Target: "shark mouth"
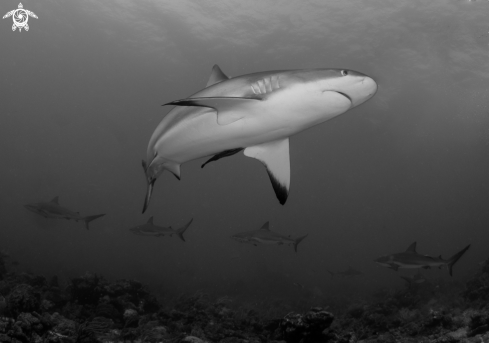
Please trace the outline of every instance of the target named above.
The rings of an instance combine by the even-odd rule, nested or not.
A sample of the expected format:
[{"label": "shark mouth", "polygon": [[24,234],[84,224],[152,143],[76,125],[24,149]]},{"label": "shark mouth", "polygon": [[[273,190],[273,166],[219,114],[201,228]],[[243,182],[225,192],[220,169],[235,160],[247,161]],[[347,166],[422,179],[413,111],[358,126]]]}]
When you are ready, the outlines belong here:
[{"label": "shark mouth", "polygon": [[353,101],[350,96],[345,93],[337,91],[334,91],[337,93],[347,98],[350,102],[351,103],[353,103]]}]

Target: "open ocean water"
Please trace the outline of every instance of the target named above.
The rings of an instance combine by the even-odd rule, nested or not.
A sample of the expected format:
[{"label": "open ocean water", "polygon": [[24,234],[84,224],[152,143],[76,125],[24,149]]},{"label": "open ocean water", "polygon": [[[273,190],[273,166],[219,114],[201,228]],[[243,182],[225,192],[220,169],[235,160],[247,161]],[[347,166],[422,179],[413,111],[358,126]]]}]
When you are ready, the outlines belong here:
[{"label": "open ocean water", "polygon": [[[417,253],[446,259],[470,244],[470,248],[454,266],[452,278],[446,268],[419,269],[434,292],[403,309],[419,309],[437,297],[437,289],[455,287],[461,292],[489,255],[489,1],[446,0],[286,1],[108,0],[104,1],[23,0],[22,11],[0,19],[0,244],[7,270],[0,279],[0,311],[13,286],[6,287],[8,275],[42,275],[48,280],[56,276],[62,289],[84,275],[97,275],[109,281],[124,279],[141,281],[161,303],[173,301],[183,294],[204,294],[210,298],[255,305],[258,312],[277,303],[299,312],[316,305],[343,313],[349,305],[406,289],[405,277],[415,277],[417,269],[393,271],[373,262],[380,256],[402,252],[417,241]],[[333,119],[290,137],[291,185],[286,205],[279,205],[263,164],[240,153],[201,167],[205,157],[182,164],[180,182],[167,171],[157,180],[148,210],[141,214],[147,186],[142,164],[153,131],[173,107],[161,105],[190,96],[204,88],[215,63],[231,78],[256,72],[293,69],[332,68],[355,70],[372,78],[378,83],[378,93],[365,103]],[[267,221],[272,231],[291,238],[308,235],[298,246],[242,244],[230,237],[238,233],[258,229]],[[61,205],[83,216],[107,214],[91,222],[88,231],[82,221],[46,218],[23,207],[27,204],[48,202],[57,196]],[[178,236],[150,237],[135,235],[128,229],[146,223],[152,216],[155,225],[178,229],[194,219],[181,241]],[[15,0],[0,1],[0,16],[22,7]],[[327,272],[343,272],[351,268],[362,274],[344,277]],[[28,29],[14,26],[28,18]]]}]

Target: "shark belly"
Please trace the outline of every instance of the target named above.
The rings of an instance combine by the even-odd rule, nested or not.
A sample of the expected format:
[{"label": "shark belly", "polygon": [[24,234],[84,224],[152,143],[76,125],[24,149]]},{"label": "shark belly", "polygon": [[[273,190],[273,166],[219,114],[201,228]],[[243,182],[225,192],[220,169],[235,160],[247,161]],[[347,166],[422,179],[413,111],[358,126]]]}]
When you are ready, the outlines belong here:
[{"label": "shark belly", "polygon": [[243,147],[247,147],[287,138],[306,129],[335,117],[349,109],[351,104],[347,98],[335,92],[311,93],[299,88],[281,92],[261,101],[253,101],[247,106],[236,109],[237,114],[243,118],[227,125],[219,125],[217,121],[218,114],[215,110],[192,107],[174,108],[160,124],[151,140],[154,144],[153,149],[148,149],[148,155],[154,155],[157,151],[157,158],[166,160],[170,163],[181,164],[199,158],[215,154],[221,151]]}]

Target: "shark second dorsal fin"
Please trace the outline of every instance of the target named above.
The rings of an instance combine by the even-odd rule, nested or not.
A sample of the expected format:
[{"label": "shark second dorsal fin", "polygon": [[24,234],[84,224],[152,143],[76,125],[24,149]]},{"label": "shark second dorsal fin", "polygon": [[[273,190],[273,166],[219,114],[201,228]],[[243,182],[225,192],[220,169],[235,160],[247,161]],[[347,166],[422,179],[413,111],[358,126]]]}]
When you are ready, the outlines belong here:
[{"label": "shark second dorsal fin", "polygon": [[152,224],[153,224],[153,216],[152,216],[148,219],[147,223]]},{"label": "shark second dorsal fin", "polygon": [[409,252],[416,253],[416,242],[412,243],[407,249],[406,252]]},{"label": "shark second dorsal fin", "polygon": [[254,146],[249,147],[244,150],[244,155],[250,157],[257,159],[265,165],[274,189],[276,195],[279,201],[283,205],[286,201],[288,196],[290,184],[290,168],[289,145],[289,138],[269,142]]},{"label": "shark second dorsal fin", "polygon": [[269,227],[269,223],[268,221],[259,229],[262,230],[270,231]]},{"label": "shark second dorsal fin", "polygon": [[59,196],[57,196],[51,200],[51,202],[56,204],[59,205]]},{"label": "shark second dorsal fin", "polygon": [[215,84],[229,79],[229,77],[224,74],[217,64],[215,64],[212,69],[211,74],[207,83],[206,87],[208,87]]}]

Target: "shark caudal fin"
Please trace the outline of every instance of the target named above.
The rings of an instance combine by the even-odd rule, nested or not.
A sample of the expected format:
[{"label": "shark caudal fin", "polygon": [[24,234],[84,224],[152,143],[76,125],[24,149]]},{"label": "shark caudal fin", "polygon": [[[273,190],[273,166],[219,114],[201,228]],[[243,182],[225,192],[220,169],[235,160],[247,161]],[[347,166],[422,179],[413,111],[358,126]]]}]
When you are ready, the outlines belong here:
[{"label": "shark caudal fin", "polygon": [[179,229],[175,231],[176,235],[183,241],[185,242],[185,240],[183,234],[188,228],[193,221],[193,217],[186,225]]},{"label": "shark caudal fin", "polygon": [[459,252],[457,253],[448,260],[448,267],[450,276],[452,276],[452,270],[453,266],[464,254],[470,247],[470,244],[467,246]]},{"label": "shark caudal fin", "polygon": [[295,252],[297,252],[297,248],[299,243],[309,235],[307,234],[301,237],[299,237],[295,240],[294,247]]},{"label": "shark caudal fin", "polygon": [[100,215],[95,215],[84,217],[83,220],[85,221],[86,229],[89,230],[89,222],[90,222],[94,220],[103,216],[105,216],[105,214],[98,214]]}]

